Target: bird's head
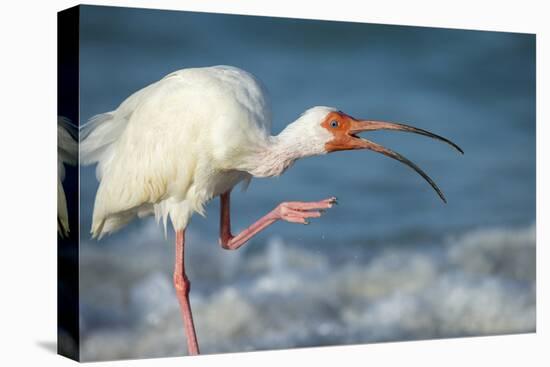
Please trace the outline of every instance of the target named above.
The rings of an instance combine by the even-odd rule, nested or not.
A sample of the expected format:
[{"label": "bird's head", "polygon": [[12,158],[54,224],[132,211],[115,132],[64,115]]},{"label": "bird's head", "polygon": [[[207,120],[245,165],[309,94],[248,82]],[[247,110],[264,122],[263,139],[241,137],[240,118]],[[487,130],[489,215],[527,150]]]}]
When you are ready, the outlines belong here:
[{"label": "bird's head", "polygon": [[445,142],[463,154],[462,149],[454,143],[445,138],[422,129],[402,124],[371,120],[360,120],[334,108],[319,106],[310,109],[303,113],[298,120],[288,126],[282,134],[292,136],[295,144],[306,155],[316,155],[340,151],[366,149],[380,153],[404,163],[421,175],[435,190],[444,202],[447,202],[442,192],[429,176],[415,164],[400,154],[369,140],[362,138],[358,134],[365,132],[379,130],[395,130],[419,134]]}]

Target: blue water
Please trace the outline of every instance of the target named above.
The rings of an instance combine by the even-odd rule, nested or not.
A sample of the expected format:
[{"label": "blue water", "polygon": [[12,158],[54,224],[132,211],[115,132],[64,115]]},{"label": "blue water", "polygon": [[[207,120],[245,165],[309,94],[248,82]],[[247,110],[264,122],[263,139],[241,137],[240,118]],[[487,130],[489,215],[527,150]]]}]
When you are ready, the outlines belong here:
[{"label": "blue water", "polygon": [[[426,182],[404,165],[372,152],[343,152],[301,161],[279,178],[254,180],[247,191],[235,190],[232,203],[234,229],[243,228],[284,200],[315,200],[336,195],[341,203],[309,226],[278,223],[252,240],[241,256],[219,251],[216,242],[218,227],[218,199],[209,204],[206,219],[195,215],[188,230],[196,237],[196,260],[189,259],[196,303],[213,306],[227,298],[229,303],[248,302],[248,307],[262,313],[255,322],[270,320],[277,326],[280,312],[263,304],[286,298],[257,290],[266,274],[293,274],[306,289],[317,273],[360,279],[363,269],[374,269],[379,283],[420,255],[419,266],[379,293],[370,293],[361,305],[345,314],[337,314],[338,302],[331,300],[311,315],[313,325],[326,325],[317,331],[308,328],[307,315],[298,310],[319,300],[319,293],[308,300],[304,288],[293,288],[284,304],[296,299],[296,305],[284,313],[304,316],[293,321],[304,323],[302,337],[293,329],[274,336],[262,329],[239,333],[234,344],[216,339],[215,322],[202,328],[205,350],[211,352],[498,333],[534,331],[535,111],[535,35],[257,17],[251,17],[84,6],[81,15],[80,82],[81,124],[93,115],[115,109],[131,93],[177,69],[222,64],[237,66],[255,74],[269,88],[274,114],[273,131],[274,135],[314,104],[334,106],[356,117],[408,123],[447,137],[463,147],[464,157],[442,143],[421,136],[392,132],[369,133],[368,138],[400,152],[418,164],[438,183],[449,201],[444,205]],[[93,168],[81,168],[82,268],[84,355],[87,359],[183,354],[183,343],[161,327],[154,342],[120,351],[113,346],[136,337],[143,314],[116,316],[115,307],[128,307],[128,294],[118,304],[95,305],[97,299],[114,300],[119,296],[96,297],[111,286],[113,294],[138,292],[151,283],[154,290],[171,272],[172,247],[164,240],[161,228],[146,220],[137,221],[100,243],[88,239],[96,183]],[[441,329],[437,316],[444,306],[436,301],[462,288],[466,299],[494,294],[498,295],[486,302],[506,305],[509,299],[527,298],[514,312],[501,307],[492,315],[471,314],[496,326],[499,320],[530,316],[524,322],[503,329]],[[429,327],[406,329],[403,309],[393,316],[384,314],[394,305],[417,307],[433,292]],[[398,291],[408,277],[423,276],[425,269],[428,278],[448,283],[415,288],[413,306]],[[111,348],[98,342],[111,327],[119,333],[108,337]],[[146,230],[151,243],[138,246],[137,234]],[[346,307],[360,301],[366,293],[352,292]],[[468,269],[482,258],[487,260],[472,277]],[[356,324],[362,319],[370,333],[345,327]],[[395,317],[395,322],[373,322],[378,306],[381,319]],[[468,261],[456,263],[456,252],[466,251]],[[516,260],[494,248],[523,254]],[[220,275],[213,270],[217,267],[238,267]],[[353,313],[365,306],[372,312],[360,317]],[[274,277],[267,280],[280,279],[281,284],[294,284],[291,279]],[[471,235],[480,246],[466,247]],[[475,283],[488,286],[469,293]],[[250,270],[252,261],[268,262]],[[380,306],[372,303],[381,293]],[[281,255],[281,247],[294,255]],[[96,275],[100,266],[109,270]],[[312,261],[313,271],[303,262]],[[503,263],[504,271],[492,263]]]}]

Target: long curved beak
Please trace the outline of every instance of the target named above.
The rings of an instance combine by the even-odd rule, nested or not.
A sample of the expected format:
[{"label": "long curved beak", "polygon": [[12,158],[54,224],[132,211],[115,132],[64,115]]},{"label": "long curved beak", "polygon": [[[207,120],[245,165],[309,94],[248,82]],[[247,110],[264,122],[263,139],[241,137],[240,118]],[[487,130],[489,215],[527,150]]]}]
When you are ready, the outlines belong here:
[{"label": "long curved beak", "polygon": [[390,130],[403,131],[422,135],[445,142],[462,154],[464,154],[463,150],[457,145],[451,141],[441,136],[432,133],[428,131],[404,124],[370,120],[352,120],[350,128],[348,132],[352,138],[354,138],[356,147],[360,149],[368,149],[380,153],[397,160],[405,164],[414,170],[428,182],[437,193],[443,202],[447,202],[443,193],[435,183],[426,173],[410,160],[398,153],[371,141],[357,136],[356,134],[363,132],[379,130]]}]

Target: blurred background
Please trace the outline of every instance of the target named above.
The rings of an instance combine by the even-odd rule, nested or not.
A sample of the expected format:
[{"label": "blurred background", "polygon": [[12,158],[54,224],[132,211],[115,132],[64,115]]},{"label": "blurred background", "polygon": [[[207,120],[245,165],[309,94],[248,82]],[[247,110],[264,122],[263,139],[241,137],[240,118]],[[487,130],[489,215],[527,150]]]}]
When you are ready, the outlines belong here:
[{"label": "blurred background", "polygon": [[[192,285],[191,300],[202,353],[210,353],[529,332],[535,331],[535,35],[259,17],[81,6],[80,33],[80,124],[96,114],[114,110],[128,95],[177,69],[224,64],[240,67],[256,75],[271,91],[274,135],[313,105],[332,105],[356,117],[408,123],[450,138],[466,151],[463,157],[444,144],[420,136],[393,132],[369,133],[370,139],[403,153],[427,171],[448,197],[445,206],[425,181],[407,167],[373,152],[345,152],[302,160],[279,178],[253,180],[246,193],[236,189],[232,197],[233,232],[244,228],[282,201],[297,200],[309,201],[337,195],[340,204],[307,226],[278,222],[237,251],[223,251],[217,243],[219,200],[209,203],[206,219],[195,215],[188,229],[187,268]],[[119,232],[98,242],[88,236],[97,184],[94,167],[81,167],[80,339],[82,360],[97,360],[182,355],[186,353],[184,330],[172,285],[173,235],[164,238],[162,229],[153,219],[137,220]]]}]

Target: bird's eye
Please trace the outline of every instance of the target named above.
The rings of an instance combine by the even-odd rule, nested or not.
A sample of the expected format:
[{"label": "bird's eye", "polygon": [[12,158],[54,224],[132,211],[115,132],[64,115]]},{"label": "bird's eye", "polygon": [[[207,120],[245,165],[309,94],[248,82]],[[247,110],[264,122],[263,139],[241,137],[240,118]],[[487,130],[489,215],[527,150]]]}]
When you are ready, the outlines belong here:
[{"label": "bird's eye", "polygon": [[332,120],[330,124],[331,127],[333,128],[337,128],[339,126],[339,122],[336,120]]}]

